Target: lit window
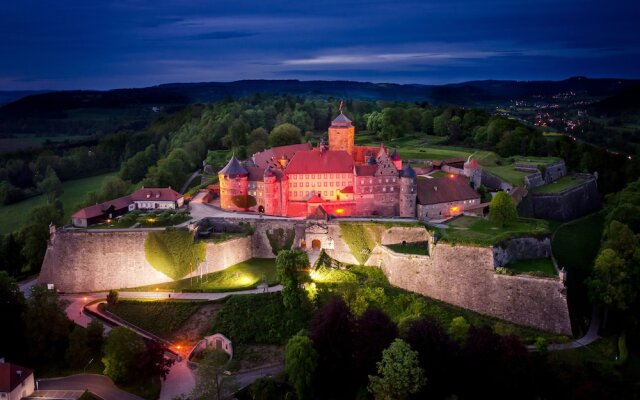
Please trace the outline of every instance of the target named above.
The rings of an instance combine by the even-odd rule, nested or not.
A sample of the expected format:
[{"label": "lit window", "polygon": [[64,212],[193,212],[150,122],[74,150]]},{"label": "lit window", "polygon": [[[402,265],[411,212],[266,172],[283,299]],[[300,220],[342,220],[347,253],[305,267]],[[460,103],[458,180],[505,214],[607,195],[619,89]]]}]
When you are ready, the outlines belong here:
[{"label": "lit window", "polygon": [[383,192],[386,192],[386,187],[383,187]]},{"label": "lit window", "polygon": [[306,182],[306,185],[304,186],[309,187],[309,182]]},{"label": "lit window", "polygon": [[388,183],[389,181],[387,177],[385,180],[385,183]]},{"label": "lit window", "polygon": [[394,191],[394,187],[391,187],[390,190],[392,193]]}]

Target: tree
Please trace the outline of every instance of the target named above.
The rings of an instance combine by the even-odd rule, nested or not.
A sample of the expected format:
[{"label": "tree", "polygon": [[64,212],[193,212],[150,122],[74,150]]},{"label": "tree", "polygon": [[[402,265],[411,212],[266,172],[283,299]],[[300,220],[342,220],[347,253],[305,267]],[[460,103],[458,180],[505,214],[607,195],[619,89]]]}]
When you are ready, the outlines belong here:
[{"label": "tree", "polygon": [[[277,383],[271,378],[263,377],[255,380],[251,385],[249,390],[252,400],[274,400],[283,398]],[[302,399],[299,396],[298,399]]]},{"label": "tree", "polygon": [[119,299],[119,295],[117,291],[115,290],[110,290],[107,295],[107,298],[106,298],[108,306],[113,306],[117,303]]},{"label": "tree", "polygon": [[129,183],[125,182],[120,178],[116,176],[112,176],[105,178],[101,186],[101,196],[104,201],[113,199],[121,197],[127,194],[129,187]]},{"label": "tree", "polygon": [[165,357],[165,348],[157,342],[153,340],[146,340],[144,349],[138,356],[136,362],[137,366],[136,370],[142,378],[154,377],[158,376],[164,380],[168,374],[172,365],[174,364],[175,360],[171,358]]},{"label": "tree", "polygon": [[378,376],[374,376],[370,375],[368,390],[373,393],[376,400],[400,400],[408,398],[412,394],[417,393],[425,385],[426,381],[423,370],[419,365],[417,352],[412,350],[406,342],[401,339],[395,339],[393,343],[386,349],[382,352],[382,360],[377,363]]},{"label": "tree", "polygon": [[66,349],[66,343],[69,333],[71,322],[68,318],[65,312],[66,303],[60,299],[55,291],[49,290],[43,286],[38,285],[32,287],[30,296],[27,302],[27,311],[25,315],[26,329],[26,336],[28,345],[29,355],[32,359],[52,359],[63,356],[62,350]]},{"label": "tree", "polygon": [[318,391],[330,394],[335,394],[337,390],[344,394],[349,392],[354,386],[352,361],[353,347],[353,332],[354,326],[353,317],[346,303],[340,298],[334,296],[329,299],[326,305],[315,312],[310,323],[310,337],[313,341],[314,347],[318,355],[318,364],[316,378],[319,382],[332,382],[332,385],[322,385]]},{"label": "tree", "polygon": [[63,190],[62,184],[56,173],[52,167],[48,165],[44,179],[38,183],[37,188],[45,195],[47,199],[47,203],[51,204],[57,198],[62,194]]},{"label": "tree", "polygon": [[20,275],[22,268],[26,262],[26,261],[20,251],[23,244],[19,242],[17,233],[8,233],[0,241],[0,270],[7,271],[9,275],[14,276]]},{"label": "tree", "polygon": [[491,199],[489,214],[489,220],[493,223],[501,227],[514,223],[518,216],[515,203],[512,197],[508,194],[504,192],[499,192]]},{"label": "tree", "polygon": [[88,345],[88,337],[86,329],[76,325],[69,336],[69,345],[66,351],[65,357],[68,363],[74,367],[78,368],[86,364],[89,360],[91,356],[90,349]]},{"label": "tree", "polygon": [[252,130],[249,136],[247,148],[247,154],[252,155],[265,149],[269,142],[269,137],[267,131],[263,127],[259,127],[253,130]]},{"label": "tree", "polygon": [[[418,352],[420,365],[425,371],[425,375],[429,383],[424,389],[427,393],[422,393],[424,398],[443,398],[454,391],[455,381],[459,376],[456,372],[458,367],[459,346],[436,320],[431,317],[425,317],[414,322],[409,328],[406,334],[406,339],[411,348]],[[468,329],[468,325],[465,320],[464,335]]]},{"label": "tree", "polygon": [[272,146],[280,146],[300,143],[301,139],[301,132],[299,128],[292,124],[288,123],[284,123],[275,127],[271,132],[269,136],[269,144]]},{"label": "tree", "polygon": [[15,359],[21,356],[24,347],[25,325],[24,321],[26,309],[26,303],[25,298],[15,280],[4,271],[0,271],[0,314],[3,317],[5,326],[10,328],[0,330],[0,353],[11,359]]},{"label": "tree", "polygon": [[92,320],[87,327],[87,343],[90,351],[93,357],[97,357],[101,354],[104,341],[103,335],[104,331],[104,325],[100,321],[96,319],[92,319]]},{"label": "tree", "polygon": [[607,248],[600,252],[595,261],[595,265],[592,277],[587,282],[592,299],[602,304],[614,307],[615,310],[623,311],[627,310],[636,299],[638,294],[638,284],[640,272],[637,263],[628,262],[624,259],[613,249]]},{"label": "tree", "polygon": [[605,239],[604,243],[602,244],[602,248],[607,248],[612,249],[618,253],[623,258],[627,260],[631,259],[638,246],[638,239],[628,225],[622,223],[613,219],[607,227],[603,235]]},{"label": "tree", "polygon": [[235,383],[231,377],[225,377],[223,374],[227,366],[229,359],[226,353],[220,350],[214,350],[212,351],[206,351],[204,356],[198,367],[196,385],[193,391],[192,396],[197,399],[212,398],[219,400],[223,398],[224,390],[232,388]]},{"label": "tree", "polygon": [[383,311],[376,309],[368,309],[355,321],[354,338],[354,365],[362,383],[366,384],[368,375],[376,373],[376,362],[381,358],[383,350],[389,346],[398,335],[398,327]]},{"label": "tree", "polygon": [[104,347],[104,356],[102,360],[105,366],[104,373],[116,382],[124,382],[135,373],[136,361],[139,355],[144,351],[145,346],[143,339],[131,330],[121,327],[116,327],[108,333]]},{"label": "tree", "polygon": [[313,346],[313,343],[307,335],[301,332],[291,338],[287,343],[285,350],[285,370],[288,381],[295,387],[298,399],[302,400],[308,397],[312,384],[312,380],[317,364],[317,360],[318,356]]},{"label": "tree", "polygon": [[303,290],[300,286],[299,276],[299,271],[309,265],[309,261],[306,253],[300,250],[281,250],[276,257],[276,271],[279,282],[283,285],[282,296],[285,307],[292,308],[300,305],[305,296]]}]

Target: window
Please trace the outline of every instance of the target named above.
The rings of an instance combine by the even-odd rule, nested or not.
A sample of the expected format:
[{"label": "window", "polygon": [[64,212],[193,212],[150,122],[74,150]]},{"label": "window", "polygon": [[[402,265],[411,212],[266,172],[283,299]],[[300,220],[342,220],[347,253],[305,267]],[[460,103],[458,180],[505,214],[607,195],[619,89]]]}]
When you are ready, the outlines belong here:
[{"label": "window", "polygon": [[386,187],[383,187],[383,192],[386,192]]},{"label": "window", "polygon": [[307,181],[305,186],[308,187],[309,187],[309,182]]},{"label": "window", "polygon": [[364,183],[364,179],[361,179],[361,185],[365,184]]},{"label": "window", "polygon": [[325,180],[324,185],[324,187],[327,187],[327,183]]},{"label": "window", "polygon": [[385,180],[385,183],[388,183],[389,181],[389,180],[387,177]]},{"label": "window", "polygon": [[390,187],[390,191],[393,192],[394,191],[394,187]]}]

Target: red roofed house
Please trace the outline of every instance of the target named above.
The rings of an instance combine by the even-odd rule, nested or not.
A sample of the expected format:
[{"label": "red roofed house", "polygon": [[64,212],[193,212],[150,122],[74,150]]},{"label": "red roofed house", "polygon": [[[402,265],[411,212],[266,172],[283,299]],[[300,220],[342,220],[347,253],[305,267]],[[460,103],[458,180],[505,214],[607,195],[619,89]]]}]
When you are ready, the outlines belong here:
[{"label": "red roofed house", "polygon": [[283,216],[309,216],[320,204],[327,214],[336,216],[367,215],[416,217],[416,172],[410,167],[403,168],[402,161],[396,150],[390,154],[384,145],[377,147],[354,145],[355,128],[350,119],[341,113],[333,120],[328,132],[329,144],[320,143],[315,149],[309,143],[276,147],[254,154],[244,165],[234,155],[219,173],[221,208],[231,210],[243,210]]},{"label": "red roofed house", "polygon": [[419,179],[417,183],[417,218],[425,220],[442,219],[457,215],[469,209],[477,208],[481,203],[479,193],[470,187],[469,179],[463,176],[453,175],[447,177],[428,179]]},{"label": "red roofed house", "polygon": [[0,358],[0,399],[5,400],[19,400],[32,394],[35,389],[34,375],[32,370],[7,362]]},{"label": "red roofed house", "polygon": [[143,187],[130,195],[131,199],[135,205],[135,209],[148,210],[153,210],[157,209],[161,210],[174,209],[181,207],[184,203],[184,196],[169,187],[167,188],[145,188]]},{"label": "red roofed house", "polygon": [[126,196],[94,205],[86,207],[75,212],[72,216],[72,222],[74,226],[85,227],[111,219],[124,214],[134,208],[130,196]]},{"label": "red roofed house", "polygon": [[72,222],[74,226],[81,227],[85,227],[111,219],[115,218],[135,209],[146,210],[160,210],[175,209],[181,207],[184,203],[184,197],[179,193],[173,190],[170,188],[142,188],[130,195],[111,200],[83,208],[79,210],[72,215]]}]

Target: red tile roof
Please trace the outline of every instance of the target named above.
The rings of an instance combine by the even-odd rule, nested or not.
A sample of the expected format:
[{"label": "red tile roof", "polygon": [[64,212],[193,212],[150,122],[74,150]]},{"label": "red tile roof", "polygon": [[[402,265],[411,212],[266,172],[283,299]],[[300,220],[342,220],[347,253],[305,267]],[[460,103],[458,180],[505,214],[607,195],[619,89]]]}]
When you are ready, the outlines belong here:
[{"label": "red tile roof", "polygon": [[379,150],[379,146],[353,146],[353,157],[355,162],[361,164],[366,163],[370,155],[375,157]]},{"label": "red tile roof", "polygon": [[470,187],[467,177],[453,176],[455,177],[448,177],[428,179],[418,179],[417,184],[418,191],[417,195],[419,204],[426,205],[460,201],[472,199],[479,199],[480,195],[475,190]]},{"label": "red tile roof", "polygon": [[113,206],[114,210],[120,210],[128,207],[132,203],[131,196],[125,196],[119,198],[83,208],[79,210],[72,215],[72,218],[88,219],[100,216],[106,213],[111,206]]},{"label": "red tile roof", "polygon": [[297,151],[307,151],[312,149],[311,143],[305,143],[301,144],[297,144],[275,147],[253,154],[253,162],[264,170],[268,165],[272,165],[284,156],[290,160]]},{"label": "red tile roof", "polygon": [[311,198],[307,200],[307,202],[313,204],[320,203],[324,203],[325,201],[317,194],[311,197]]},{"label": "red tile roof", "polygon": [[342,193],[354,193],[354,191],[353,186],[347,186],[339,191]]},{"label": "red tile roof", "polygon": [[9,393],[29,377],[33,372],[32,370],[28,369],[12,363],[5,362],[0,364],[0,392],[5,392]]},{"label": "red tile roof", "polygon": [[377,165],[356,165],[355,169],[356,173],[356,176],[374,176],[374,175],[377,170]]},{"label": "red tile roof", "polygon": [[307,216],[307,219],[320,220],[326,220],[328,219],[328,215],[326,211],[322,206],[323,205],[319,205],[311,214]]},{"label": "red tile roof", "polygon": [[481,167],[479,163],[474,159],[473,159],[467,163],[466,162],[464,166],[465,168],[474,169],[481,169]]},{"label": "red tile roof", "polygon": [[164,201],[177,201],[184,196],[170,188],[144,188],[144,187],[131,194],[131,199],[134,201],[143,201],[147,200]]},{"label": "red tile roof", "polygon": [[335,151],[327,150],[322,152],[318,149],[307,151],[297,151],[285,169],[286,174],[332,173],[352,173],[354,164],[352,157],[345,151]]}]

